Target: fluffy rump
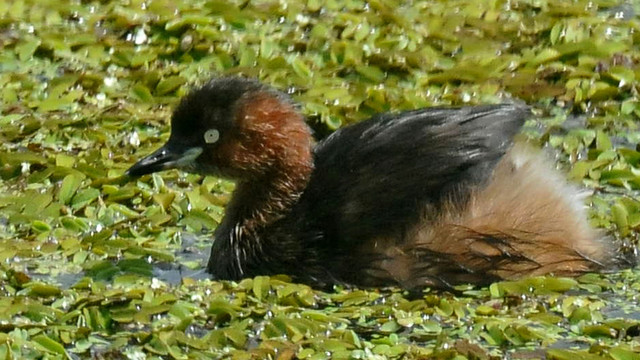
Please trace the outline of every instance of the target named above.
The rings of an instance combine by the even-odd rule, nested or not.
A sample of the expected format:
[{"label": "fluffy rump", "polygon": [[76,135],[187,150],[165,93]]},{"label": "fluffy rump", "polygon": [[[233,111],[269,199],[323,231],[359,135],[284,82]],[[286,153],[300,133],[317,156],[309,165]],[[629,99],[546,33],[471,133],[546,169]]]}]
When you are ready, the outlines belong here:
[{"label": "fluffy rump", "polygon": [[392,277],[402,286],[409,288],[425,286],[447,287],[455,284],[468,282],[481,284],[502,279],[512,279],[527,275],[553,274],[571,276],[608,267],[614,262],[616,252],[612,241],[599,230],[594,229],[588,224],[583,193],[568,183],[560,173],[551,167],[543,154],[523,144],[515,144],[498,164],[488,182],[472,190],[468,201],[463,204],[450,201],[443,208],[427,208],[422,220],[408,235],[406,244],[378,247],[382,256],[368,271],[372,277]]}]

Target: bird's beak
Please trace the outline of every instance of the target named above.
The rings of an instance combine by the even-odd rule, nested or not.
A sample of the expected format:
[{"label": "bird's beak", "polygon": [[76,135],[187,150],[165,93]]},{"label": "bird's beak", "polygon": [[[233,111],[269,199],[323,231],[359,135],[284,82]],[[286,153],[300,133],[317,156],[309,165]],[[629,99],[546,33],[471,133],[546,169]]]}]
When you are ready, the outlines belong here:
[{"label": "bird's beak", "polygon": [[158,150],[139,161],[126,171],[126,174],[130,176],[140,176],[167,169],[187,167],[194,164],[195,160],[203,151],[203,147],[177,147],[167,143]]}]

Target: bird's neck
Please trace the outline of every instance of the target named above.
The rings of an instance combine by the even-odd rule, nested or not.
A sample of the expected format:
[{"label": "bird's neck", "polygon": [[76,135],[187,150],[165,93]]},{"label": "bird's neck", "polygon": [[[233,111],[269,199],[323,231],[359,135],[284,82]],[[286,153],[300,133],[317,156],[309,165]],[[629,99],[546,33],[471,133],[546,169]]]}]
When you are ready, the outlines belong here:
[{"label": "bird's neck", "polygon": [[[281,269],[271,269],[269,260],[279,259],[274,263],[283,265],[299,258],[299,243],[287,233],[278,232],[279,227],[277,224],[280,220],[294,216],[291,212],[303,193],[309,181],[313,167],[310,161],[307,165],[269,175],[264,177],[238,183],[223,220],[216,230],[207,270],[217,278],[236,280],[256,272],[266,274],[284,271]],[[289,228],[285,230],[296,232]]]},{"label": "bird's neck", "polygon": [[232,218],[235,225],[243,228],[246,233],[259,232],[289,214],[291,209],[295,205],[306,188],[311,175],[312,164],[287,171],[278,171],[260,178],[238,183],[231,203],[227,209],[227,217]]},{"label": "bird's neck", "polygon": [[292,210],[305,190],[310,179],[313,169],[312,138],[310,130],[293,105],[268,92],[247,93],[246,97],[238,101],[240,110],[236,116],[236,123],[243,128],[244,141],[230,153],[230,160],[242,180],[238,181],[231,203],[227,206],[225,217],[216,230],[208,270],[217,277],[236,279],[252,273],[269,273],[268,266],[285,262],[298,254],[299,243],[294,240],[296,230],[279,231],[282,219],[293,218]]}]

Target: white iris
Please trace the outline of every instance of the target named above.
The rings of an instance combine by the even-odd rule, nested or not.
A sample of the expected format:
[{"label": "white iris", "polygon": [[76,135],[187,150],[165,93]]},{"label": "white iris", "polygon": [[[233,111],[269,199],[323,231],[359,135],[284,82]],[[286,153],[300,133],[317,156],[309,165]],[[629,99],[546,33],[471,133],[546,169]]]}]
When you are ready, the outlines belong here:
[{"label": "white iris", "polygon": [[220,132],[216,129],[210,129],[206,131],[204,135],[204,139],[207,144],[212,144],[218,141],[220,137]]}]

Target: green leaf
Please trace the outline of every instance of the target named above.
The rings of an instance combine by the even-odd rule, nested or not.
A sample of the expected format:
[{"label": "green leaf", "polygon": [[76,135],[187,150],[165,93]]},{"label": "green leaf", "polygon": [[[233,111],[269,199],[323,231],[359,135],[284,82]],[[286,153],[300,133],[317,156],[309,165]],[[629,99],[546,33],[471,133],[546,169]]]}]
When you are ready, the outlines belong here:
[{"label": "green leaf", "polygon": [[617,347],[611,348],[608,352],[611,357],[615,360],[640,360],[640,353],[636,351],[632,351],[619,346]]},{"label": "green leaf", "polygon": [[547,352],[547,358],[555,360],[606,360],[606,358],[599,356],[595,354],[592,354],[585,350],[581,351],[581,350],[555,349],[548,349]]},{"label": "green leaf", "polygon": [[84,178],[85,177],[76,173],[72,173],[64,177],[60,189],[58,193],[58,200],[63,204],[69,204],[72,198],[80,186]]},{"label": "green leaf", "polygon": [[401,329],[401,327],[396,321],[392,320],[386,322],[381,326],[380,326],[379,330],[384,333],[393,333]]},{"label": "green leaf", "polygon": [[69,356],[66,352],[63,345],[56,341],[45,335],[38,335],[33,338],[34,342],[41,346],[49,352],[65,356],[65,357],[69,358]]},{"label": "green leaf", "polygon": [[172,92],[177,89],[185,83],[186,83],[186,79],[180,76],[171,76],[161,80],[156,87],[155,91],[156,95],[162,96]]},{"label": "green leaf", "polygon": [[621,66],[614,66],[609,69],[608,73],[611,77],[619,82],[618,86],[622,86],[634,83],[635,78],[635,74],[633,69],[627,67]]},{"label": "green leaf", "polygon": [[626,208],[623,204],[618,202],[614,204],[611,208],[612,215],[614,223],[616,224],[618,228],[623,234],[627,233],[629,228],[628,219],[628,212]]},{"label": "green leaf", "polygon": [[85,188],[87,189],[82,189],[77,192],[73,197],[71,201],[72,209],[76,210],[80,209],[90,204],[100,196],[100,190],[93,188]]},{"label": "green leaf", "polygon": [[30,60],[33,56],[35,52],[41,44],[42,42],[40,38],[30,36],[23,39],[20,44],[16,46],[16,52],[20,61],[24,62]]},{"label": "green leaf", "polygon": [[42,297],[57,296],[61,294],[61,290],[56,286],[38,282],[34,283],[26,284],[26,287],[29,291],[29,295],[34,296]]},{"label": "green leaf", "polygon": [[293,69],[295,73],[305,79],[309,79],[312,77],[313,73],[312,71],[305,63],[300,57],[295,57],[291,63]]},{"label": "green leaf", "polygon": [[152,94],[148,87],[143,84],[139,83],[137,83],[131,88],[131,92],[132,96],[140,101],[145,102],[153,102],[154,99]]},{"label": "green leaf", "polygon": [[386,76],[384,72],[379,68],[375,66],[356,66],[356,71],[365,78],[377,83],[383,82]]}]

